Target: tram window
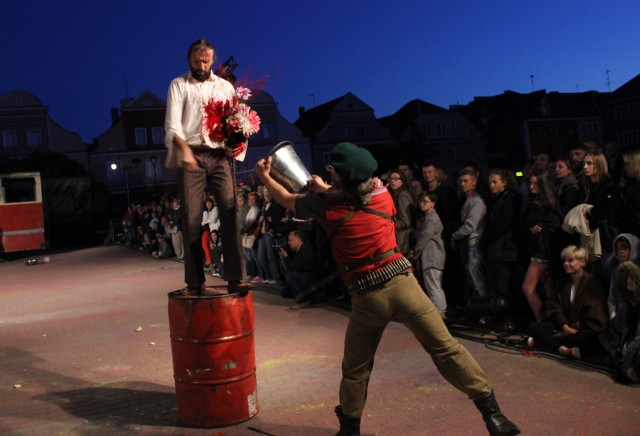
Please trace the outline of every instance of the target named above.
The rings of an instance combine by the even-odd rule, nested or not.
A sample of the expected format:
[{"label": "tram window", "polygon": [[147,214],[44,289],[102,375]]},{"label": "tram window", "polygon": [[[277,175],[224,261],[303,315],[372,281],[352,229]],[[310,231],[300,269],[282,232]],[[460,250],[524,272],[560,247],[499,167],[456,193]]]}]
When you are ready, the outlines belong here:
[{"label": "tram window", "polygon": [[35,183],[35,179],[31,177],[27,178],[6,178],[2,180],[2,187],[4,195],[4,202],[7,203],[32,202],[36,200]]}]

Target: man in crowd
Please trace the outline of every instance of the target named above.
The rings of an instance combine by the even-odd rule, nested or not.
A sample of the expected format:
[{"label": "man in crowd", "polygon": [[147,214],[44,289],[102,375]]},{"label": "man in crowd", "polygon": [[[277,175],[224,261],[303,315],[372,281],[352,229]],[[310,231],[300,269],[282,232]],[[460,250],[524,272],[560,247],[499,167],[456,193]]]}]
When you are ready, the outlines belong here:
[{"label": "man in crowd", "polygon": [[484,274],[482,270],[482,258],[479,244],[484,226],[486,211],[486,206],[480,195],[476,192],[477,178],[476,172],[468,167],[460,171],[459,182],[460,187],[465,196],[465,201],[462,207],[460,220],[463,224],[452,234],[451,245],[454,250],[458,250],[465,268],[469,285],[473,288],[474,296],[484,297],[489,295]]},{"label": "man in crowd", "polygon": [[585,143],[580,143],[582,144],[577,144],[571,147],[569,151],[569,156],[572,166],[572,170],[575,175],[578,175],[582,173],[583,164],[583,160],[585,156],[590,150],[589,146]]},{"label": "man in crowd", "polygon": [[[310,243],[305,242],[304,235],[299,231],[295,230],[288,233],[288,244],[291,254],[282,247],[278,247],[278,253],[282,260],[285,273],[285,284],[281,290],[281,295],[286,298],[294,298],[315,281],[315,274],[314,274],[316,262],[314,249]],[[291,309],[300,309],[309,306],[309,300],[292,305]]]},{"label": "man in crowd", "polygon": [[553,165],[552,159],[549,151],[545,150],[541,150],[536,153],[534,157],[534,163],[535,167],[541,170],[545,171],[550,169]]},{"label": "man in crowd", "polygon": [[422,290],[411,270],[411,264],[397,249],[393,217],[395,209],[391,195],[379,180],[371,178],[378,163],[368,151],[350,143],[340,143],[333,148],[327,170],[331,176],[331,185],[314,175],[308,184],[310,192],[303,194],[292,194],[270,176],[271,157],[259,161],[254,169],[276,201],[288,209],[294,210],[299,218],[314,218],[327,232],[335,261],[351,296],[352,311],[346,333],[340,390],[340,403],[334,410],[340,422],[339,435],[359,435],[361,417],[363,413],[376,349],[387,324],[394,320],[404,323],[423,345],[446,380],[471,398],[481,412],[491,435],[519,435],[519,429],[502,414],[485,374],[470,354],[452,337],[431,301]]},{"label": "man in crowd", "polygon": [[[452,232],[457,228],[458,218],[457,210],[459,210],[457,194],[455,188],[439,177],[439,169],[434,162],[425,162],[422,166],[422,175],[425,185],[425,192],[437,195],[437,201],[435,209],[443,225],[443,230],[442,237],[444,241],[450,240]],[[445,244],[446,259],[443,275],[443,287],[447,295],[448,301],[454,306],[455,304],[464,305],[464,299],[462,293],[457,291],[464,287],[463,277],[464,275],[459,261],[454,254],[449,244]]]},{"label": "man in crowd", "polygon": [[213,292],[213,288],[207,288],[205,282],[203,252],[201,245],[201,221],[203,208],[205,181],[218,207],[224,245],[225,272],[228,283],[227,292],[247,293],[251,285],[241,282],[244,276],[243,257],[235,205],[235,191],[234,158],[243,160],[246,153],[246,143],[230,144],[215,142],[203,131],[204,104],[211,101],[224,101],[232,99],[236,91],[230,83],[212,73],[215,52],[211,42],[200,38],[192,43],[187,52],[187,59],[190,71],[173,80],[169,86],[165,125],[165,144],[168,148],[167,167],[179,169],[179,182],[183,213],[185,276],[186,287],[182,292],[190,296]]}]

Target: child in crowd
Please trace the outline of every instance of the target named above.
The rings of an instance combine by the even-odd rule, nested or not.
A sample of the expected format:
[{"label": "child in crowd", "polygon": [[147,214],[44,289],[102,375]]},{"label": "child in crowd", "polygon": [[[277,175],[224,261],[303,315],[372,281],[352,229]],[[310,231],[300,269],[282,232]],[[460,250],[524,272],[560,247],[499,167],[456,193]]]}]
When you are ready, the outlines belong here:
[{"label": "child in crowd", "polygon": [[611,270],[610,278],[611,278],[607,303],[609,312],[610,319],[614,318],[623,303],[623,301],[619,299],[618,294],[615,290],[615,279],[618,272],[619,264],[630,260],[637,263],[638,262],[639,248],[640,244],[639,240],[635,235],[627,233],[622,233],[616,237],[613,244],[614,256],[618,263]]},{"label": "child in crowd", "polygon": [[612,319],[609,328],[600,334],[600,341],[611,357],[611,365],[620,371],[623,376],[629,380],[636,382],[640,381],[640,267],[633,262],[627,261],[621,263],[614,281],[612,289],[621,305]]},{"label": "child in crowd", "polygon": [[441,317],[445,319],[447,305],[444,291],[442,288],[442,277],[446,255],[442,238],[443,226],[439,217],[435,210],[435,206],[437,199],[437,194],[424,192],[419,195],[418,205],[420,210],[423,215],[420,229],[416,233],[416,243],[414,251],[415,255],[420,261],[422,272],[424,287],[428,296],[429,296]]},{"label": "child in crowd", "polygon": [[529,348],[535,348],[540,345],[550,349],[565,357],[578,358],[597,355],[603,351],[599,341],[599,333],[607,327],[608,320],[605,301],[600,282],[591,274],[584,269],[588,261],[588,253],[585,248],[572,245],[562,250],[561,256],[566,275],[555,281],[547,302],[547,306],[542,322],[533,322],[529,327],[531,335],[526,341]]}]

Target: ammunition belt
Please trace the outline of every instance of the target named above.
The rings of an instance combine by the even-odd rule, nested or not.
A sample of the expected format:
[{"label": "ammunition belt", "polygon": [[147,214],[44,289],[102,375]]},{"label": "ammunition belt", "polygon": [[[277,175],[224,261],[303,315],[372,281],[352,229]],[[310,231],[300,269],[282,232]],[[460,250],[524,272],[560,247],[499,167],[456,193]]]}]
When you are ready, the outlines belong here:
[{"label": "ammunition belt", "polygon": [[401,258],[386,265],[379,269],[370,272],[364,273],[360,275],[348,284],[348,290],[350,295],[363,294],[371,290],[371,288],[387,281],[397,275],[410,272],[412,267],[410,261],[404,257]]}]

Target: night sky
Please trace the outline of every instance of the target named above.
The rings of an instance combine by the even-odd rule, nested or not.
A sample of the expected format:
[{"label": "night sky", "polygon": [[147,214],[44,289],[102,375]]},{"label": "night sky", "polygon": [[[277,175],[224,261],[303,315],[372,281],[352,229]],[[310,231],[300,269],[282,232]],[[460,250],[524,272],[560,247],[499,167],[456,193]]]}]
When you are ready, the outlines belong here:
[{"label": "night sky", "polygon": [[284,118],[294,123],[300,106],[311,107],[352,92],[375,110],[376,117],[390,115],[415,97],[446,108],[453,104],[467,104],[476,96],[496,95],[508,90],[524,93],[541,89],[564,92],[614,90],[640,73],[640,8],[635,1],[426,1],[394,1],[371,0],[364,2],[309,0],[222,2],[146,0],[71,1],[2,0],[0,19],[0,95],[16,90],[30,91],[47,106],[54,121],[90,142],[110,127],[110,109],[120,105],[120,99],[148,90],[165,100],[169,81],[187,70],[186,53],[189,43],[200,36],[212,40],[217,50],[218,64],[232,55],[239,64],[236,75],[249,84],[266,79],[263,89],[274,97]]}]

